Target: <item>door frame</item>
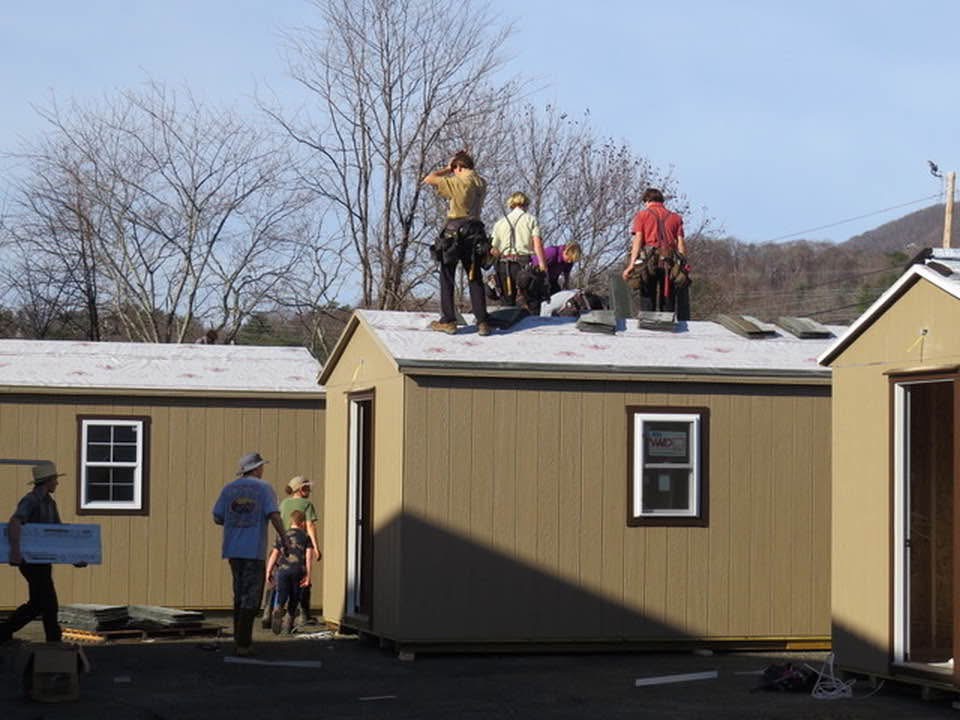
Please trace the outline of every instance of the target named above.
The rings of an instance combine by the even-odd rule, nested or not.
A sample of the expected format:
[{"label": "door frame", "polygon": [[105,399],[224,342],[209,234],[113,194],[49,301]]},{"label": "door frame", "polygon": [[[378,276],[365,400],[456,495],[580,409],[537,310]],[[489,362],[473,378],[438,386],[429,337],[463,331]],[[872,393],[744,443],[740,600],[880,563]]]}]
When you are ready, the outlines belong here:
[{"label": "door frame", "polygon": [[[371,390],[346,394],[348,427],[347,438],[347,526],[345,590],[345,617],[351,625],[367,628],[372,627],[373,609],[373,564],[374,542],[372,520],[374,481],[375,435],[375,392]],[[369,411],[366,418],[368,439],[366,471],[361,478],[361,465],[358,460],[361,439],[357,432],[360,428],[358,411],[361,403],[368,403]],[[358,512],[361,528],[358,534]],[[357,548],[358,541],[360,545],[359,554]]]},{"label": "door frame", "polygon": [[[910,528],[909,507],[909,484],[907,446],[909,422],[908,407],[906,401],[908,387],[924,384],[951,383],[953,392],[953,460],[954,474],[953,577],[960,580],[960,473],[960,422],[960,374],[940,371],[890,375],[892,400],[891,495],[892,544],[891,549],[891,662],[895,665],[911,664],[906,660],[909,625],[909,559],[905,548]],[[960,659],[960,608],[953,602],[953,656]],[[954,662],[954,683],[960,685],[960,662]]]}]

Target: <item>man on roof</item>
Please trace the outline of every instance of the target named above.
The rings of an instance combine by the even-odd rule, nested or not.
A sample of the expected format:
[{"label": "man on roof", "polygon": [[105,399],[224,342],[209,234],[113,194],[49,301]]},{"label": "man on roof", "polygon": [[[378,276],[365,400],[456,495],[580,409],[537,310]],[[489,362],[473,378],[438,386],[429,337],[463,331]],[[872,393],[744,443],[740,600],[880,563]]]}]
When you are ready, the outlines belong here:
[{"label": "man on roof", "polygon": [[644,207],[634,217],[631,228],[632,238],[631,250],[623,276],[640,294],[641,309],[647,311],[654,310],[672,312],[676,310],[677,290],[687,285],[689,279],[686,275],[686,249],[682,216],[665,208],[663,194],[658,188],[648,188],[642,197]]},{"label": "man on roof", "polygon": [[490,327],[487,321],[486,301],[482,273],[482,265],[488,252],[488,243],[484,226],[480,218],[487,187],[486,181],[475,171],[474,158],[464,150],[460,150],[452,157],[447,165],[428,174],[422,181],[434,187],[438,195],[450,201],[445,221],[433,253],[440,266],[439,280],[441,315],[439,319],[431,323],[431,329],[449,334],[456,334],[457,328],[454,292],[457,267],[461,264],[467,274],[472,311],[477,325],[477,333],[482,336],[490,335]]},{"label": "man on roof", "polygon": [[548,270],[538,219],[528,211],[530,203],[529,198],[522,192],[514,192],[506,201],[508,212],[495,223],[493,229],[491,254],[497,259],[496,274],[503,304],[508,305],[516,305],[519,276],[534,261],[534,267],[544,274]]}]

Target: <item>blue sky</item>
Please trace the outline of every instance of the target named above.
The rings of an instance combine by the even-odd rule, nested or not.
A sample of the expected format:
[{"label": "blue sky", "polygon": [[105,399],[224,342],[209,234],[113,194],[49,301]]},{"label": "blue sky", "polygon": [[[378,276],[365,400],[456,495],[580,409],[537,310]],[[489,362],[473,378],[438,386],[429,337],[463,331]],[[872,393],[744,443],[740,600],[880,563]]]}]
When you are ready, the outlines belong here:
[{"label": "blue sky", "polygon": [[[789,3],[769,0],[564,3],[530,0],[520,3],[497,0],[488,4],[496,17],[516,22],[510,70],[532,78],[526,89],[534,103],[555,103],[573,114],[588,109],[598,131],[626,141],[661,168],[672,168],[690,202],[716,219],[726,233],[748,241],[770,240],[938,194],[942,184],[927,173],[926,160],[933,159],[944,169],[960,169],[957,138],[959,55],[952,46],[951,32],[960,25],[960,4],[952,0],[919,0],[910,7],[884,0]],[[39,0],[0,5],[0,98],[0,150],[14,149],[17,137],[30,137],[42,127],[30,104],[44,103],[53,91],[58,99],[98,97],[149,78],[188,85],[201,97],[246,108],[255,86],[271,86],[292,103],[298,100],[279,51],[282,29],[316,20],[305,0],[94,0]],[[934,202],[929,201],[802,235],[836,242]]]}]

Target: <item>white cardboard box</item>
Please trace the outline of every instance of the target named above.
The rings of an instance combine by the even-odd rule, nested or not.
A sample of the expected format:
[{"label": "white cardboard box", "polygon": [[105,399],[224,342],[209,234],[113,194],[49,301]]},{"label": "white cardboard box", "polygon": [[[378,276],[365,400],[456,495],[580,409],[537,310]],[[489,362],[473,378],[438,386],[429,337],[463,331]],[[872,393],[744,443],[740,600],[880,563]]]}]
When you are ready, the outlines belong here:
[{"label": "white cardboard box", "polygon": [[[21,527],[21,554],[27,563],[71,564],[81,562],[89,564],[100,564],[102,560],[101,537],[99,524],[51,524],[29,523]],[[7,523],[0,523],[0,562],[7,562],[10,550]]]}]

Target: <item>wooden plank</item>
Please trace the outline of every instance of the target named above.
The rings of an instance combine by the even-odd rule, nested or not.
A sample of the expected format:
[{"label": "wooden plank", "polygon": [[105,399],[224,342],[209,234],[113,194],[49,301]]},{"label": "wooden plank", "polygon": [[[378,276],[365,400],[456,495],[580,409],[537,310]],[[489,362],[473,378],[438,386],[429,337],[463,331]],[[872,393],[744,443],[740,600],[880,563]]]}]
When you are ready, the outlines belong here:
[{"label": "wooden plank", "polygon": [[512,389],[497,389],[494,393],[494,422],[491,431],[492,454],[495,459],[493,502],[493,547],[505,557],[515,558],[517,541],[517,498],[518,482],[517,473],[518,455],[532,453],[532,443],[524,442],[525,434],[517,431],[521,427],[511,420],[517,419],[517,392]]},{"label": "wooden plank", "polygon": [[[583,392],[581,399],[580,430],[581,441],[578,445],[581,471],[580,478],[581,516],[579,558],[580,584],[584,591],[603,599],[603,577],[602,573],[603,553],[603,508],[604,486],[610,482],[604,475],[604,462],[603,401],[602,394],[597,392]],[[600,618],[594,613],[583,620],[591,634],[598,635]]]},{"label": "wooden plank", "polygon": [[[546,597],[545,593],[557,591],[554,580],[560,573],[559,555],[560,541],[559,510],[559,489],[561,468],[559,461],[559,438],[555,427],[560,411],[559,397],[555,391],[541,390],[538,394],[539,418],[551,418],[554,422],[540,422],[538,427],[537,442],[539,450],[538,467],[538,486],[539,504],[537,516],[537,558],[536,567],[540,574],[535,592],[540,597]],[[565,624],[559,608],[545,603],[538,614],[535,623],[536,632],[541,635],[551,635],[562,630]]]},{"label": "wooden plank", "polygon": [[429,428],[427,402],[428,392],[418,387],[412,379],[405,377],[403,430],[404,440],[403,475],[403,509],[405,513],[412,513],[423,518],[427,513],[427,486],[426,457]]},{"label": "wooden plank", "polygon": [[[514,626],[520,626],[521,637],[529,638],[534,630],[541,600],[537,598],[538,585],[534,576],[538,569],[538,517],[541,497],[539,487],[540,458],[544,452],[539,443],[536,429],[542,424],[542,417],[539,413],[538,391],[534,389],[521,389],[516,391],[516,427],[528,429],[530,439],[524,444],[525,450],[516,454],[516,533],[515,556],[520,571],[517,578],[517,619]],[[518,439],[518,447],[522,441]]]},{"label": "wooden plank", "polygon": [[451,451],[455,446],[451,431],[450,406],[450,391],[446,388],[429,387],[422,391],[426,393],[425,444],[426,505],[423,514],[425,520],[442,527],[450,523],[450,470],[452,462]]},{"label": "wooden plank", "polygon": [[215,500],[206,490],[205,458],[207,450],[205,442],[207,425],[219,419],[213,410],[208,408],[188,408],[190,419],[183,453],[184,495],[185,502],[184,517],[184,536],[187,547],[179,560],[181,564],[184,589],[184,605],[203,608],[205,599],[205,579],[207,569],[205,559],[206,539],[210,534],[210,520],[212,506]]},{"label": "wooden plank", "polygon": [[752,452],[743,452],[736,444],[736,439],[751,437],[754,430],[753,404],[748,396],[732,396],[726,435],[731,441],[730,466],[730,555],[729,578],[729,629],[731,635],[744,636],[750,634],[750,617],[751,595],[753,591],[751,562],[752,546],[761,540],[753,527],[752,507],[755,501],[754,460]]},{"label": "wooden plank", "polygon": [[202,568],[202,595],[205,608],[232,604],[232,597],[224,594],[225,589],[221,578],[223,562],[220,557],[222,542],[222,529],[209,518],[224,483],[223,478],[229,467],[225,452],[225,430],[229,411],[222,407],[213,406],[206,409],[203,431],[204,458],[198,485],[202,488],[203,497],[199,502],[201,508],[207,513],[207,517],[198,520],[202,540],[198,563]]},{"label": "wooden plank", "polygon": [[749,586],[750,608],[745,636],[772,634],[772,591],[770,580],[774,567],[772,546],[773,530],[773,508],[771,487],[774,473],[780,472],[773,460],[772,449],[773,439],[771,429],[773,422],[772,403],[769,398],[761,397],[749,400],[753,406],[749,451],[753,471],[750,477],[753,486],[750,511],[753,540],[750,544],[751,581]]},{"label": "wooden plank", "polygon": [[144,549],[148,565],[148,587],[147,596],[149,604],[165,604],[167,577],[167,558],[169,550],[167,544],[169,528],[167,520],[171,505],[169,481],[171,445],[171,417],[170,408],[158,405],[154,411],[154,417],[152,425],[152,461],[151,506],[149,518],[149,529],[151,540]]},{"label": "wooden plank", "polygon": [[470,390],[470,399],[472,408],[471,419],[471,435],[478,439],[473,444],[470,464],[472,477],[470,485],[470,500],[469,513],[470,535],[477,544],[489,549],[493,543],[493,520],[495,459],[490,450],[490,434],[498,419],[494,412],[494,401],[492,391],[482,388]]},{"label": "wooden plank", "polygon": [[[627,619],[630,613],[624,606],[626,599],[624,593],[624,567],[627,490],[627,432],[624,394],[613,391],[601,397],[602,413],[598,421],[603,427],[602,516],[602,567],[601,571],[602,593],[607,602],[602,620],[602,635],[606,637],[623,637],[626,631]],[[631,539],[637,535],[636,528],[630,528]]]},{"label": "wooden plank", "polygon": [[[732,401],[728,395],[718,395],[709,399],[711,413],[708,457],[709,473],[709,510],[710,526],[708,531],[709,545],[708,578],[706,595],[709,599],[706,632],[707,636],[727,636],[731,634],[731,596],[733,592],[731,577],[733,561],[734,524],[732,520],[735,503],[739,505],[743,500],[733,495],[735,472],[732,454],[732,444],[737,435],[733,426],[734,422]],[[721,428],[732,428],[722,432]]]},{"label": "wooden plank", "polygon": [[193,542],[188,546],[187,541],[189,505],[187,499],[188,478],[193,476],[185,456],[190,436],[202,432],[202,426],[192,408],[171,407],[169,411],[169,444],[167,450],[167,464],[165,476],[162,481],[167,491],[166,522],[166,567],[165,572],[166,584],[162,601],[156,604],[182,607],[187,603],[186,574],[187,553],[194,551]]},{"label": "wooden plank", "polygon": [[789,561],[793,553],[793,547],[799,537],[796,526],[797,515],[794,509],[801,505],[807,489],[796,471],[800,453],[796,451],[792,429],[796,423],[797,411],[795,398],[787,396],[772,398],[771,418],[770,455],[771,471],[768,477],[771,491],[770,511],[771,523],[771,565],[769,577],[771,584],[771,625],[773,632],[792,634],[797,628],[794,613],[794,595],[791,591],[793,573],[800,571]]},{"label": "wooden plank", "polygon": [[559,427],[558,468],[558,563],[560,578],[579,586],[580,572],[580,539],[582,523],[581,508],[581,478],[580,453],[582,421],[581,395],[571,388],[559,395],[560,405],[556,418]]},{"label": "wooden plank", "polygon": [[[814,530],[813,518],[815,485],[817,481],[813,474],[813,453],[805,451],[814,436],[814,406],[818,403],[829,420],[829,399],[801,397],[796,399],[793,412],[792,432],[794,449],[793,466],[797,491],[789,506],[795,537],[812,538]],[[793,541],[789,548],[790,589],[794,611],[794,629],[800,633],[814,632],[816,626],[813,616],[813,597],[818,592],[828,595],[829,572],[826,568],[818,579],[817,568],[830,565],[814,555],[814,542],[799,542]],[[781,511],[788,511],[786,506]]]}]

